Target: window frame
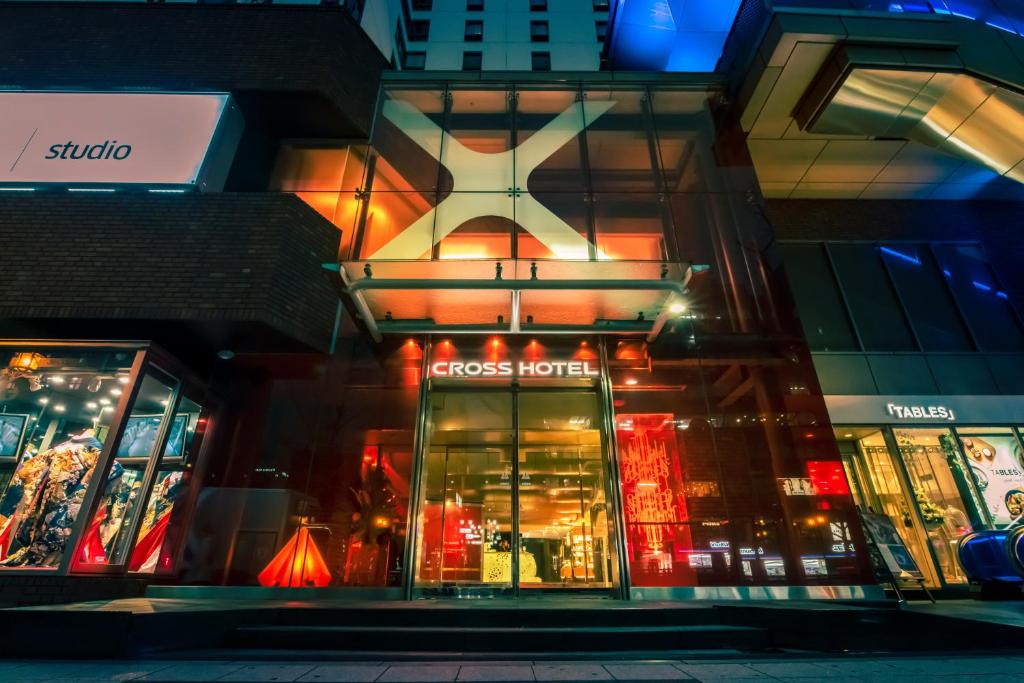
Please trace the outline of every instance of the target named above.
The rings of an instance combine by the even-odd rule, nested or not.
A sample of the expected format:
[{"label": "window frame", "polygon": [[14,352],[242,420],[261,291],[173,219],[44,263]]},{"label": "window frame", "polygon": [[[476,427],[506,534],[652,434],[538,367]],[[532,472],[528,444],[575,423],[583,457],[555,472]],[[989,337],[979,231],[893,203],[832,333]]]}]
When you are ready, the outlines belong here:
[{"label": "window frame", "polygon": [[[531,51],[531,70],[543,72],[552,70],[551,61],[551,51]],[[544,65],[538,66],[538,59],[546,59],[546,66]]]},{"label": "window frame", "polygon": [[[482,51],[472,50],[470,51],[463,51],[462,68],[463,71],[475,71],[477,72],[482,71]],[[478,62],[476,67],[467,67],[467,60],[470,58],[475,58]]]},{"label": "window frame", "polygon": [[[408,70],[414,70],[418,71],[425,70],[426,55],[426,51],[406,51],[403,63],[403,69]],[[422,63],[418,66],[413,66],[409,64],[411,56],[412,57],[422,58]]]},{"label": "window frame", "polygon": [[[530,41],[536,43],[546,43],[550,42],[550,26],[548,20],[530,20]],[[538,32],[537,29],[543,28],[542,32]]]},{"label": "window frame", "polygon": [[[464,22],[464,42],[483,42],[484,28],[484,24],[483,20],[477,19],[471,19]],[[470,32],[474,28],[479,27],[479,33]]]}]

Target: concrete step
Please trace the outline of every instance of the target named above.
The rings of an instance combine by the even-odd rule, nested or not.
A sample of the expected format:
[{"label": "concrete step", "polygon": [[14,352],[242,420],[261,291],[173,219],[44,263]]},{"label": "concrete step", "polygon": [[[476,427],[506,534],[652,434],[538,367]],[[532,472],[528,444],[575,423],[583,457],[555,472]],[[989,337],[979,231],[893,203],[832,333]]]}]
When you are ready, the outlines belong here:
[{"label": "concrete step", "polygon": [[522,627],[492,626],[446,626],[424,625],[416,626],[282,625],[242,626],[228,634],[226,645],[235,648],[349,650],[402,652],[407,651],[434,652],[447,651],[470,652],[598,652],[607,650],[648,651],[702,649],[763,649],[772,645],[767,629],[743,626],[707,625],[637,626],[534,626]]},{"label": "concrete step", "polygon": [[351,607],[278,610],[275,623],[282,625],[313,626],[415,626],[428,625],[438,627],[533,627],[556,626],[562,627],[609,626],[619,627],[642,626],[672,626],[721,624],[721,612],[712,605],[693,607],[672,607],[624,606],[620,603],[607,606],[572,606],[561,609],[511,604],[505,606],[478,602],[457,606],[431,605]]}]

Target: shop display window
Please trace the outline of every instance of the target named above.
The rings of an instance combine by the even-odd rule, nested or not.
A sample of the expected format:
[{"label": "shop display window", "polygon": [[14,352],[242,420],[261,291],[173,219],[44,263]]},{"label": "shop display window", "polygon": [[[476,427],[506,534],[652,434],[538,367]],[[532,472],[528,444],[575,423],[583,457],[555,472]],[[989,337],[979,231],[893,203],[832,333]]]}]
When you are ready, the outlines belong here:
[{"label": "shop display window", "polygon": [[1011,428],[989,427],[956,428],[969,473],[973,479],[983,507],[988,514],[989,524],[996,528],[1006,528],[1014,525],[1024,518],[1024,454],[1019,440]]},{"label": "shop display window", "polygon": [[2,350],[3,366],[0,375],[0,455],[14,470],[0,500],[0,568],[55,569],[61,565],[119,404],[128,384],[136,350],[95,350],[83,348],[32,347]]},{"label": "shop display window", "polygon": [[965,583],[969,580],[958,563],[957,545],[961,537],[974,529],[978,515],[966,469],[952,433],[946,429],[893,429],[892,431],[909,477],[915,502],[945,581],[950,584]]},{"label": "shop display window", "polygon": [[131,547],[134,525],[145,503],[145,486],[147,473],[151,470],[150,464],[157,456],[162,440],[166,439],[168,447],[175,449],[181,448],[176,441],[184,438],[185,426],[182,420],[174,421],[169,414],[175,391],[174,381],[155,371],[150,371],[143,379],[124,425],[122,435],[104,483],[98,506],[91,522],[86,528],[76,565],[121,565],[125,563]]}]

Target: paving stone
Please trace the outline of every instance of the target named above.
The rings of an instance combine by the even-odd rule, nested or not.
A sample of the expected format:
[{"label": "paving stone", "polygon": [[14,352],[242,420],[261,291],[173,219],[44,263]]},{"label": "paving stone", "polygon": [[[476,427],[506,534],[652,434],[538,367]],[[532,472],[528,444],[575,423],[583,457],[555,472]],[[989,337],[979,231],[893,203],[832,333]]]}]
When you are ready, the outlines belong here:
[{"label": "paving stone", "polygon": [[377,680],[381,682],[418,682],[455,681],[461,667],[457,664],[416,664],[411,663],[391,665]]},{"label": "paving stone", "polygon": [[679,663],[674,666],[690,676],[702,681],[707,681],[745,679],[758,679],[767,680],[771,678],[740,663],[709,663],[705,664]]},{"label": "paving stone", "polygon": [[65,681],[85,679],[108,681],[128,681],[137,680],[167,667],[167,663],[135,662],[44,662],[21,667],[4,678],[8,680],[29,681]]},{"label": "paving stone", "polygon": [[388,668],[381,664],[359,664],[331,664],[319,666],[297,679],[301,683],[372,683]]},{"label": "paving stone", "polygon": [[750,668],[769,676],[783,679],[796,678],[810,678],[819,679],[828,677],[829,673],[827,669],[808,662],[791,661],[781,662],[777,661],[765,662],[755,662],[745,664]]},{"label": "paving stone", "polygon": [[535,681],[532,666],[528,664],[508,665],[469,665],[463,664],[458,675],[457,681]]},{"label": "paving stone", "polygon": [[215,680],[239,670],[243,667],[244,663],[206,662],[182,662],[180,663],[168,663],[167,667],[146,675],[139,680],[147,682],[175,683],[198,682]]},{"label": "paving stone", "polygon": [[855,677],[870,676],[874,677],[889,676],[894,677],[904,672],[893,666],[887,661],[880,660],[842,659],[844,660],[812,661],[814,665],[821,667],[832,673],[827,674],[831,682],[836,676],[851,676]]},{"label": "paving stone", "polygon": [[247,665],[215,680],[222,681],[268,682],[277,681],[296,681],[317,666],[314,662],[302,664],[293,664],[263,663]]},{"label": "paving stone", "polygon": [[642,663],[617,663],[613,664],[605,664],[604,667],[616,680],[631,681],[680,680],[687,680],[691,677],[670,664]]},{"label": "paving stone", "polygon": [[612,680],[612,676],[601,665],[593,664],[557,663],[534,664],[534,674],[537,681],[576,681],[599,680]]}]

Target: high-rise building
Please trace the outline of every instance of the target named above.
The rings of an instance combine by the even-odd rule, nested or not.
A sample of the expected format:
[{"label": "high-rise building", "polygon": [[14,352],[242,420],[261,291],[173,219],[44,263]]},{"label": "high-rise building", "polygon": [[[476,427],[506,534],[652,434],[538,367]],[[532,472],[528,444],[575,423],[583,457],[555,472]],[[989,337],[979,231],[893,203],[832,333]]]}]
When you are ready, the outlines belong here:
[{"label": "high-rise building", "polygon": [[409,70],[458,71],[594,71],[598,69],[608,24],[609,0],[404,0],[409,10],[406,28],[407,50],[402,67]]}]

